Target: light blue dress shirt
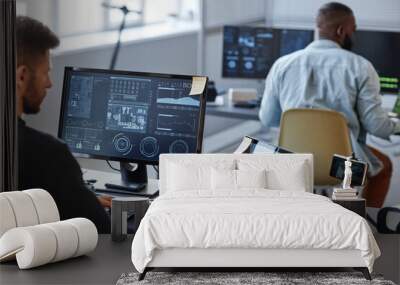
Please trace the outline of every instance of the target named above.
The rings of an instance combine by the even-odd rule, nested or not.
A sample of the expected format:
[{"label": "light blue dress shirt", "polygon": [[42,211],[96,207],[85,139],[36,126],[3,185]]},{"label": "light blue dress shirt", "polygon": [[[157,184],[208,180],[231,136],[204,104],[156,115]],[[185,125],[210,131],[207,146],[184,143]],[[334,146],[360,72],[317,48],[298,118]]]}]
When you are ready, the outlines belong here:
[{"label": "light blue dress shirt", "polygon": [[282,112],[295,108],[317,108],[334,110],[343,114],[348,122],[353,149],[358,159],[368,162],[370,175],[375,175],[382,169],[382,164],[366,146],[366,132],[378,137],[387,139],[398,127],[395,122],[391,121],[381,105],[380,85],[377,73],[371,63],[363,57],[343,49],[335,42],[323,39],[315,41],[304,49],[280,58],[275,63],[267,76],[265,90],[260,110],[259,117],[263,125],[267,127],[279,126]]}]

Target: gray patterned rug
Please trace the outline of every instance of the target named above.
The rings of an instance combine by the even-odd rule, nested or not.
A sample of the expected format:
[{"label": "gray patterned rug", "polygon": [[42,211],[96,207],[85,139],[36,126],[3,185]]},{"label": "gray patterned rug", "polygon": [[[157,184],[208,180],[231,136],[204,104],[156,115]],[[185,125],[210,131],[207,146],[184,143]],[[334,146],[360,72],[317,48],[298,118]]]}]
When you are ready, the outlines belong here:
[{"label": "gray patterned rug", "polygon": [[259,284],[276,285],[319,284],[330,285],[356,285],[360,284],[387,285],[396,285],[393,282],[385,280],[380,276],[372,275],[373,281],[366,280],[361,273],[357,272],[278,272],[280,273],[272,272],[148,272],[144,280],[138,282],[138,273],[134,273],[122,274],[116,285],[139,285],[154,284],[161,285],[165,284],[178,285],[194,284],[233,285]]}]

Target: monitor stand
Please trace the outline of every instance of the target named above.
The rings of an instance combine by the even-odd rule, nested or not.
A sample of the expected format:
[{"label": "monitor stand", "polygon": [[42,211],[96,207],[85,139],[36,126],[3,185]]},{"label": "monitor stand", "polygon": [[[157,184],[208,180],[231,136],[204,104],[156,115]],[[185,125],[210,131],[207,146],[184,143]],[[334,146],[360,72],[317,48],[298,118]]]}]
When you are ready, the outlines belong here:
[{"label": "monitor stand", "polygon": [[137,168],[133,169],[132,165],[126,162],[120,162],[121,181],[120,184],[106,183],[105,186],[108,189],[112,191],[113,189],[126,191],[129,192],[137,192],[143,190],[146,186],[148,181],[146,164],[142,163],[137,163]]}]

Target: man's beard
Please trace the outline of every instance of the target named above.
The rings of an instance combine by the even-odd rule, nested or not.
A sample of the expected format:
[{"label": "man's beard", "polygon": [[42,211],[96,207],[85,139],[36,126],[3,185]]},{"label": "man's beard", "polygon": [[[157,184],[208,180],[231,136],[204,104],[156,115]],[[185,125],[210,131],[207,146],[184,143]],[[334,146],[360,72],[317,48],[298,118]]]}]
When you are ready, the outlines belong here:
[{"label": "man's beard", "polygon": [[28,96],[24,97],[23,100],[23,110],[25,114],[37,114],[40,110],[40,104],[36,104],[32,98],[36,97],[37,89],[35,85],[35,78],[36,77],[32,76],[28,85],[28,92],[29,92]]},{"label": "man's beard", "polygon": [[23,102],[23,109],[25,114],[36,114],[40,111],[40,107],[36,106],[32,104],[25,98],[25,100]]},{"label": "man's beard", "polygon": [[351,37],[347,35],[346,36],[342,45],[342,48],[346,50],[351,51],[353,47],[353,42],[352,37]]}]

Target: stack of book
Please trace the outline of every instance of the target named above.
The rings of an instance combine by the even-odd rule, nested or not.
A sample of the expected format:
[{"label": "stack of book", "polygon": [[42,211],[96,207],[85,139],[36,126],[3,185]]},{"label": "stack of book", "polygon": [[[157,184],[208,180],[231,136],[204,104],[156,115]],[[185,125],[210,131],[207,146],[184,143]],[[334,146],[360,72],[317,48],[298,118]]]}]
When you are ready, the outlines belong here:
[{"label": "stack of book", "polygon": [[333,193],[332,195],[332,199],[339,200],[349,200],[356,199],[358,198],[358,194],[356,189],[347,189],[335,188]]}]

